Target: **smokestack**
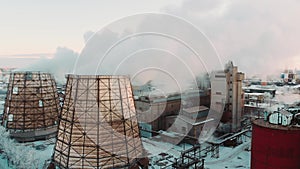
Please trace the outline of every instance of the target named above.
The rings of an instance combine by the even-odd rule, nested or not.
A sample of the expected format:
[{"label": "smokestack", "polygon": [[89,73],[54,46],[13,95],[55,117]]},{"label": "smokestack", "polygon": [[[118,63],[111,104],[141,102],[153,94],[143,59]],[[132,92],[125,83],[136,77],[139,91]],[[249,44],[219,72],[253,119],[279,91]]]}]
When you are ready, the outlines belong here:
[{"label": "smokestack", "polygon": [[44,139],[52,137],[55,137],[57,129],[58,112],[59,108],[59,102],[57,93],[56,84],[54,79],[49,73],[33,72],[14,72],[10,74],[10,77],[7,94],[5,99],[4,114],[2,124],[5,128],[9,130],[11,136],[15,138],[16,140],[24,142],[25,141],[32,141],[40,139]]},{"label": "smokestack", "polygon": [[145,153],[141,142],[140,135],[133,98],[130,81],[127,76],[112,76],[90,75],[67,75],[66,93],[62,110],[60,117],[58,131],[57,139],[53,156],[53,163],[61,168],[131,168],[141,163],[139,161]]}]

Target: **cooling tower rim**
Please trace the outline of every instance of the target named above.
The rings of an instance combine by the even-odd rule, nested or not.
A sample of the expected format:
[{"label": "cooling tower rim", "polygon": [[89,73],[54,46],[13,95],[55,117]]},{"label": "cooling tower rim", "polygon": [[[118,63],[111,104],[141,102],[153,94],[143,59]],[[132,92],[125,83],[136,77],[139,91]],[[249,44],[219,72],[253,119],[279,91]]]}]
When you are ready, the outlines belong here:
[{"label": "cooling tower rim", "polygon": [[94,75],[78,74],[66,74],[66,78],[79,79],[123,79],[121,78],[125,79],[129,79],[131,77],[128,75]]},{"label": "cooling tower rim", "polygon": [[22,71],[18,70],[16,71],[12,71],[11,74],[25,74],[29,73],[34,74],[46,74],[53,75],[51,73],[42,71],[34,71],[26,70]]}]

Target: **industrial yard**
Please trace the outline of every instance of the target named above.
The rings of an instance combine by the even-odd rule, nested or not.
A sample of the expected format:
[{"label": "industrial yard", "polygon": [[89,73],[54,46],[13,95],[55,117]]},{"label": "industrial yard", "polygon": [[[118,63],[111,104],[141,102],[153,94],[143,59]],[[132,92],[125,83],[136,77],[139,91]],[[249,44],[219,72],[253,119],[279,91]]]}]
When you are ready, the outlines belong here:
[{"label": "industrial yard", "polygon": [[[285,109],[288,111],[294,111],[297,115],[298,109],[294,106],[299,104],[300,97],[299,92],[299,86],[292,86],[288,85],[282,86],[271,85],[267,86],[254,85],[256,91],[258,87],[262,90],[267,89],[266,91],[276,91],[275,95],[249,93],[244,104],[242,105],[244,112],[240,113],[239,119],[240,123],[235,125],[236,129],[232,129],[232,119],[227,115],[223,116],[219,126],[211,137],[203,143],[199,144],[198,139],[202,131],[205,127],[205,124],[211,122],[208,119],[210,105],[208,104],[210,100],[207,101],[207,92],[202,91],[199,95],[194,92],[184,95],[173,95],[167,99],[158,98],[145,99],[141,100],[142,96],[133,97],[127,101],[134,101],[138,114],[153,112],[149,115],[155,116],[155,113],[160,113],[159,118],[155,121],[146,122],[143,116],[139,117],[139,129],[132,130],[134,132],[139,130],[140,134],[131,134],[133,137],[142,136],[141,140],[132,140],[135,146],[139,141],[142,146],[138,152],[141,152],[134,158],[146,157],[148,162],[144,163],[150,168],[164,168],[168,169],[181,167],[188,168],[204,168],[208,169],[235,168],[250,168],[256,165],[260,165],[258,158],[266,158],[255,155],[258,151],[260,155],[266,151],[257,150],[257,146],[261,147],[265,143],[264,139],[260,141],[261,133],[257,135],[258,127],[255,127],[255,134],[252,133],[253,128],[251,122],[255,125],[265,123],[269,126],[265,121],[266,117],[265,113],[274,111],[293,106],[292,108]],[[83,116],[85,120],[78,121],[80,125],[90,123],[91,128],[83,130],[79,125],[77,128],[66,130],[68,126],[72,126],[67,119],[71,117],[80,120],[75,116],[66,114],[59,112],[61,120],[65,115],[65,123],[60,120],[50,124],[59,125],[59,137],[54,138],[52,133],[45,135],[44,131],[42,136],[35,132],[34,137],[27,133],[27,129],[17,129],[8,126],[18,126],[22,127],[20,121],[12,121],[13,118],[4,114],[10,111],[6,108],[9,103],[14,101],[13,96],[17,94],[22,94],[23,91],[30,92],[30,97],[32,101],[27,99],[27,102],[17,102],[25,105],[30,106],[34,102],[37,102],[37,108],[43,107],[39,100],[43,100],[39,94],[36,100],[34,97],[33,92],[43,93],[41,88],[46,85],[42,85],[34,86],[34,84],[40,84],[39,82],[29,85],[25,90],[24,82],[20,83],[20,80],[15,80],[22,85],[16,90],[18,83],[7,88],[12,91],[12,96],[7,96],[7,94],[1,94],[2,125],[4,121],[18,123],[18,125],[5,125],[1,126],[1,141],[0,146],[2,150],[0,164],[3,168],[47,168],[52,165],[53,160],[55,165],[68,165],[68,163],[62,163],[60,156],[65,154],[59,150],[61,146],[68,147],[76,146],[73,149],[81,145],[83,148],[87,142],[83,140],[77,143],[73,141],[72,144],[67,145],[69,137],[79,138],[85,135],[85,131],[92,131],[95,136],[100,132],[104,132],[108,126],[95,133],[93,128],[97,128],[100,121],[95,123],[93,127],[91,120],[86,118],[87,113]],[[68,75],[68,84],[64,89],[65,95],[69,94],[69,96],[64,96],[63,99],[58,97],[61,91],[48,95],[56,97],[54,106],[64,106],[73,105],[73,94],[82,96],[78,101],[81,105],[78,107],[83,111],[82,107],[86,106],[86,101],[89,100],[89,111],[92,112],[92,106],[95,106],[94,112],[97,112],[97,97],[94,99],[87,99],[88,95],[97,96],[97,83],[97,79],[103,78],[100,89],[110,89],[106,86],[118,84],[113,88],[117,89],[120,84],[119,80],[115,81],[111,80],[111,84],[106,84],[108,79],[113,77],[107,76],[100,76],[96,78],[93,76],[83,76],[83,80],[78,76],[74,76]],[[206,105],[201,108],[196,110],[189,108],[185,105],[181,113],[180,106],[182,99],[192,101],[190,104],[197,99],[192,99],[198,96],[203,99],[202,103]],[[277,136],[285,139],[280,142],[280,139],[272,144],[282,143],[286,139],[298,140],[299,130],[299,123],[294,130],[288,129],[296,133],[290,136]],[[192,124],[185,126],[192,131],[185,134],[177,130],[171,130],[167,127],[173,123],[180,127],[184,124]],[[123,135],[124,139],[120,139],[120,136],[116,135],[117,139],[113,142],[107,140],[108,146],[115,144],[123,144],[122,140],[126,139],[127,131],[134,126],[129,126],[127,130],[121,130],[118,132],[126,131]],[[284,125],[281,129],[286,130],[285,128],[291,124],[291,121],[287,121],[277,122],[273,120],[271,125],[280,130],[280,124]],[[30,73],[20,74],[19,72],[15,75],[19,77],[25,76],[25,80],[30,80],[40,76],[38,73],[34,76]],[[114,100],[120,96],[106,95],[101,95],[104,101]],[[83,88],[78,88],[78,92],[69,91],[74,84],[81,84]],[[64,137],[69,133],[63,133],[67,131],[73,131],[78,136]],[[289,154],[291,160],[297,160],[297,152],[294,154]],[[285,144],[292,146],[286,149],[297,149],[298,144]],[[39,132],[40,126],[33,123],[26,120],[29,125],[36,126]],[[178,123],[171,119],[178,117],[182,121]],[[73,150],[75,154],[69,156],[76,159],[76,154],[81,155]],[[61,110],[70,113],[69,108],[66,107]],[[21,106],[21,115],[24,114],[24,106]],[[11,133],[11,131],[26,132],[20,135],[16,132]],[[267,137],[271,139],[268,142],[277,140],[277,138]],[[273,156],[274,152],[270,151],[271,154],[266,154],[266,156]],[[121,81],[123,85],[131,83],[129,82]],[[88,117],[97,117],[97,115],[90,114]],[[275,114],[268,116],[271,120]],[[132,107],[125,111],[131,112]],[[43,116],[39,121],[48,117]],[[134,116],[127,113],[127,117]],[[137,146],[131,150],[138,150]],[[96,165],[107,165],[107,162],[105,163]],[[115,100],[112,104],[118,105]],[[64,160],[70,157],[65,155]],[[12,98],[7,103],[7,98]],[[94,91],[91,85],[95,85]],[[94,100],[96,104],[90,104]],[[20,106],[14,106],[16,110]],[[122,120],[116,124],[122,124]],[[34,132],[32,126],[30,132]],[[85,163],[89,166],[93,163]],[[189,117],[191,122],[186,121]],[[57,138],[59,138],[60,143],[57,142]],[[117,165],[117,163],[110,163],[113,165]],[[120,152],[127,151],[127,148]],[[88,91],[92,92],[90,94],[86,93]],[[78,93],[82,91],[84,95]],[[64,101],[60,105],[59,101]],[[95,140],[91,140],[93,145]],[[284,151],[283,146],[280,151]],[[262,122],[257,123],[258,119]],[[119,107],[116,111],[122,109]],[[65,127],[60,126],[63,123]],[[101,133],[102,139],[105,139]],[[248,86],[245,91],[249,90]],[[257,98],[257,96],[262,97],[264,98]],[[133,103],[125,103],[129,105]],[[116,153],[120,151],[120,147]],[[27,158],[19,158],[23,156]],[[291,168],[295,167],[291,164]],[[44,91],[51,91],[53,89]],[[298,123],[293,122],[294,125]],[[125,154],[120,156],[127,156]],[[37,87],[39,90],[34,89]],[[88,86],[83,84],[89,84]],[[52,97],[46,97],[50,99]],[[68,100],[68,102],[62,100]],[[27,104],[28,100],[30,104]],[[163,107],[159,106],[163,104]],[[41,111],[35,111],[38,113]],[[167,124],[166,126],[161,124]],[[256,158],[258,162],[255,162]],[[82,161],[80,164],[84,164]]]}]

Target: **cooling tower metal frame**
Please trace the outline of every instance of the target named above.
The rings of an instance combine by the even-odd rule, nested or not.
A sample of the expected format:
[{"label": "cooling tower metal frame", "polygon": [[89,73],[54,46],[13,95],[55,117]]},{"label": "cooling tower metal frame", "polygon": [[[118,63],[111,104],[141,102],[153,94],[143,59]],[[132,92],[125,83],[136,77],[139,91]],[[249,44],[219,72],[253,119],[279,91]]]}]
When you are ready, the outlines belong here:
[{"label": "cooling tower metal frame", "polygon": [[9,131],[11,136],[17,140],[23,142],[27,141],[31,141],[50,138],[56,136],[57,128],[57,124],[59,108],[59,103],[55,80],[54,79],[51,74],[47,73],[26,71],[28,72],[12,72],[10,75],[9,83],[5,101],[2,125]]},{"label": "cooling tower metal frame", "polygon": [[61,168],[135,168],[140,164],[143,159],[144,151],[141,140],[136,114],[130,81],[128,76],[81,75],[67,75],[67,81],[64,102],[59,119],[59,123],[57,139],[52,160],[55,165]]}]

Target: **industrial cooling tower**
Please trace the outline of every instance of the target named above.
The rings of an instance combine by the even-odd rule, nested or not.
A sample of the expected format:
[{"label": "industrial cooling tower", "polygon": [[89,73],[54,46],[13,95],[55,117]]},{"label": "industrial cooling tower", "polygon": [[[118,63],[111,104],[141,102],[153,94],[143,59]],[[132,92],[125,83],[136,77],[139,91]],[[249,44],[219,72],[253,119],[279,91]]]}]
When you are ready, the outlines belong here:
[{"label": "industrial cooling tower", "polygon": [[53,158],[53,163],[60,168],[137,168],[146,164],[141,164],[142,158],[144,154],[144,150],[141,141],[130,81],[127,76],[113,76],[91,75],[67,75],[66,93],[62,110],[59,121],[58,133]]},{"label": "industrial cooling tower", "polygon": [[8,89],[5,101],[2,125],[9,131],[11,136],[17,140],[22,142],[27,141],[32,141],[42,139],[46,139],[51,137],[55,137],[57,129],[57,124],[59,107],[58,96],[56,90],[56,84],[54,79],[49,73],[33,72],[11,72]]}]

